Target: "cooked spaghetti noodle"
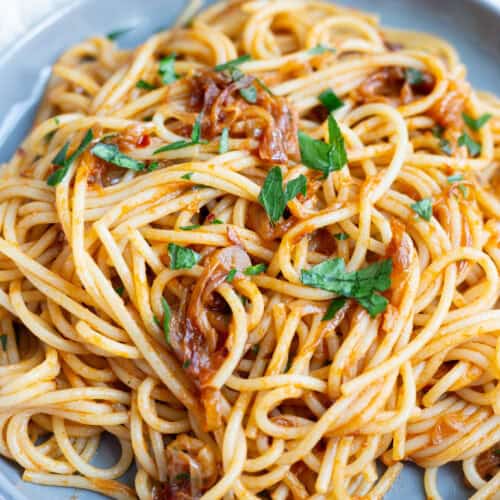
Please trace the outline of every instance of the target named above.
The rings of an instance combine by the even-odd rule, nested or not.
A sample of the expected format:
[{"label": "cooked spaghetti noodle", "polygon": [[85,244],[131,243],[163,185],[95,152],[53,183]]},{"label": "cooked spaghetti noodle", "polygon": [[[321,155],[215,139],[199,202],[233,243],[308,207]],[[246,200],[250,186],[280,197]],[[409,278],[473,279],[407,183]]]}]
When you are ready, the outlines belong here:
[{"label": "cooked spaghetti noodle", "polygon": [[[89,489],[118,499],[230,498],[383,498],[408,460],[424,468],[427,496],[440,499],[436,481],[440,465],[462,460],[466,480],[477,490],[473,499],[493,498],[500,488],[500,316],[498,307],[500,258],[500,102],[491,95],[475,92],[467,82],[465,69],[451,45],[428,35],[380,28],[373,16],[327,3],[301,0],[220,2],[171,30],[156,34],[134,51],[120,50],[111,40],[96,36],[68,50],[57,63],[32,131],[0,174],[0,325],[0,454],[22,466],[24,481]],[[114,435],[122,450],[116,464],[104,469],[91,464],[104,433]],[[137,471],[133,490],[117,481],[135,461]]]}]

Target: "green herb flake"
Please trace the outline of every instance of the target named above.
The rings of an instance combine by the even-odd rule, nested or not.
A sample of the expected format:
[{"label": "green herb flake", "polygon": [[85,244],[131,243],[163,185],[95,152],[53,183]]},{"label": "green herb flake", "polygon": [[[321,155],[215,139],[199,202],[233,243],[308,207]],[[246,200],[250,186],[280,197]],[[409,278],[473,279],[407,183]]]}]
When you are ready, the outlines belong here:
[{"label": "green herb flake", "polygon": [[450,183],[458,182],[463,180],[464,179],[463,175],[458,173],[459,174],[454,174],[448,177],[447,178],[447,182]]},{"label": "green herb flake", "polygon": [[308,50],[307,53],[311,55],[319,55],[323,54],[327,52],[334,53],[336,52],[336,49],[332,48],[330,48],[321,44],[319,44],[314,47]]},{"label": "green herb flake", "polygon": [[136,87],[140,89],[148,90],[152,90],[156,89],[156,86],[146,81],[141,79],[136,83]]},{"label": "green herb flake", "polygon": [[55,117],[54,120],[55,125],[59,126],[60,124],[60,119],[57,117]]},{"label": "green herb flake", "polygon": [[274,96],[274,94],[270,88],[260,79],[256,77],[256,81],[259,86],[266,92],[271,96]]},{"label": "green herb flake", "polygon": [[257,102],[257,90],[255,86],[254,85],[250,85],[249,87],[243,88],[239,90],[240,95],[245,99],[248,103],[253,104]]},{"label": "green herb flake", "polygon": [[300,193],[305,195],[307,187],[307,180],[304,175],[300,175],[296,178],[288,182],[284,190],[283,183],[282,172],[280,168],[276,166],[271,169],[267,175],[259,196],[259,201],[264,208],[272,224],[277,222],[282,216],[288,202]]},{"label": "green herb flake", "polygon": [[419,70],[415,68],[406,68],[405,73],[405,78],[407,82],[411,85],[418,85],[423,83],[424,82],[424,78],[423,73]]},{"label": "green herb flake", "polygon": [[475,141],[465,132],[459,137],[458,142],[458,146],[465,146],[472,157],[478,156],[481,152],[481,145]]},{"label": "green herb flake", "polygon": [[480,116],[479,118],[475,119],[465,113],[461,113],[464,120],[468,127],[475,131],[479,130],[489,121],[492,116],[490,113],[486,113]]},{"label": "green herb flake", "polygon": [[110,163],[120,167],[136,171],[140,171],[145,168],[145,164],[126,155],[120,152],[119,148],[114,144],[108,144],[100,142],[95,145],[91,150],[91,153],[95,156],[100,158]]},{"label": "green herb flake", "polygon": [[234,278],[237,273],[237,269],[233,268],[234,269],[231,269],[227,275],[226,280],[229,283],[233,282]]},{"label": "green herb flake", "polygon": [[382,292],[388,289],[391,284],[392,261],[390,258],[371,264],[361,270],[350,272],[346,271],[345,262],[340,258],[335,258],[324,261],[308,270],[301,270],[301,280],[303,284],[335,293],[342,297],[355,299],[373,317],[384,311],[389,301],[377,292]]},{"label": "green herb flake", "polygon": [[191,140],[193,144],[198,144],[200,141],[202,132],[203,112],[196,117],[195,122],[193,126],[191,137]]},{"label": "green herb flake", "polygon": [[217,72],[233,69],[233,68],[251,60],[251,57],[248,53],[237,58],[215,66],[214,69]]},{"label": "green herb flake", "polygon": [[227,153],[229,150],[229,129],[228,127],[224,127],[222,131],[220,140],[219,145],[219,153],[222,154]]},{"label": "green herb flake", "polygon": [[198,224],[194,224],[196,225],[181,226],[180,229],[185,231],[189,231],[198,229],[202,226]]},{"label": "green herb flake", "polygon": [[116,293],[121,297],[122,297],[125,289],[124,290],[124,286],[120,286],[115,288]]},{"label": "green herb flake", "polygon": [[93,134],[90,128],[86,133],[82,141],[76,150],[68,157],[66,157],[70,142],[66,143],[53,160],[53,164],[61,167],[52,173],[47,179],[47,185],[54,186],[60,183],[64,178],[71,166],[86,149],[93,139]]},{"label": "green herb flake", "polygon": [[2,348],[2,349],[5,353],[7,350],[7,344],[8,338],[6,334],[2,334],[1,336],[0,334],[0,341]]},{"label": "green herb flake", "polygon": [[349,235],[347,233],[343,232],[342,233],[338,233],[334,234],[335,239],[341,241],[347,240],[349,237]]},{"label": "green herb flake", "polygon": [[156,155],[163,152],[181,149],[193,145],[192,141],[180,140],[161,147],[157,149],[152,153]]},{"label": "green herb flake", "polygon": [[130,31],[134,29],[134,27],[128,27],[130,28],[119,29],[111,32],[106,35],[106,36],[109,40],[114,41],[121,37]]},{"label": "green herb flake", "polygon": [[190,359],[186,359],[183,363],[182,365],[183,369],[187,369],[191,365],[191,361]]},{"label": "green herb flake", "polygon": [[148,172],[151,172],[159,168],[159,162],[155,162],[157,161],[150,163],[146,168]]},{"label": "green herb flake", "polygon": [[319,101],[326,107],[329,112],[332,112],[342,107],[343,106],[343,102],[335,93],[330,87],[321,93],[318,97]]},{"label": "green herb flake", "polygon": [[443,134],[445,129],[440,125],[436,125],[432,127],[431,131],[434,137],[441,138]]},{"label": "green herb flake", "polygon": [[412,210],[420,217],[426,221],[430,221],[432,214],[432,198],[425,198],[412,204],[411,205]]},{"label": "green herb flake", "polygon": [[247,267],[244,271],[244,274],[250,276],[257,275],[266,271],[267,267],[265,264],[261,263],[259,264]]},{"label": "green herb flake", "polygon": [[467,198],[468,194],[468,187],[463,184],[459,184],[458,187],[458,188],[461,192],[464,198]]},{"label": "green herb flake", "polygon": [[162,325],[165,336],[166,343],[170,346],[170,326],[172,315],[170,307],[166,300],[162,295],[161,301],[163,312],[163,320]]},{"label": "green herb flake", "polygon": [[322,321],[325,321],[333,319],[336,314],[346,303],[347,299],[344,297],[338,297],[334,299],[333,299],[328,308],[325,314],[322,319]]},{"label": "green herb flake", "polygon": [[189,172],[181,176],[182,179],[190,180],[193,174],[193,172]]},{"label": "green herb flake", "polygon": [[177,482],[189,481],[190,479],[190,474],[188,473],[180,473],[175,476],[174,480]]},{"label": "green herb flake", "polygon": [[180,246],[174,243],[168,243],[168,251],[170,258],[170,268],[174,270],[183,269],[190,269],[200,260],[200,255],[191,249],[189,248]]},{"label": "green herb flake", "polygon": [[158,72],[161,78],[162,83],[166,85],[170,84],[174,82],[178,79],[178,75],[175,72],[175,61],[176,55],[177,54],[173,53],[161,59],[159,63]]},{"label": "green herb flake", "polygon": [[446,155],[451,156],[453,151],[452,150],[451,144],[447,139],[441,138],[439,142],[439,146],[442,152],[444,152]]},{"label": "green herb flake", "polygon": [[328,177],[330,172],[339,170],[343,168],[347,162],[347,156],[343,138],[339,126],[331,113],[328,118],[329,139],[330,143],[328,144],[322,141],[315,139],[300,131],[298,135],[302,161],[303,164],[310,168],[323,172],[324,178]]},{"label": "green herb flake", "polygon": [[500,448],[493,450],[493,452],[496,456],[500,456]]},{"label": "green herb flake", "polygon": [[251,348],[251,352],[256,355],[257,355],[260,349],[260,345],[258,344],[253,344]]},{"label": "green herb flake", "polygon": [[224,224],[224,221],[221,220],[216,218],[217,219],[215,219],[210,223],[212,224],[221,225],[219,224]]}]

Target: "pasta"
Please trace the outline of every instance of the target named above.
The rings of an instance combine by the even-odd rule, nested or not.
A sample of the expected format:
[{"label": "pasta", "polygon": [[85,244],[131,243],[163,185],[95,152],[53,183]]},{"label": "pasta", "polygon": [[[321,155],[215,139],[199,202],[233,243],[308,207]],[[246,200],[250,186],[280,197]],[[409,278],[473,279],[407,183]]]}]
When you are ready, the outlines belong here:
[{"label": "pasta", "polygon": [[[69,49],[58,60],[31,132],[0,174],[0,454],[22,466],[24,481],[92,490],[117,499],[310,499],[384,498],[408,460],[424,468],[427,497],[440,499],[437,480],[440,465],[462,460],[465,479],[476,490],[473,499],[495,498],[500,488],[500,313],[498,306],[500,258],[500,102],[495,96],[472,89],[454,47],[430,35],[380,28],[375,16],[329,3],[302,0],[254,1],[221,1],[196,14],[197,1],[175,27],[154,35],[133,51],[121,50],[109,37],[93,37]],[[114,437],[121,451],[115,463],[103,468],[91,463],[105,433]],[[134,462],[137,468],[133,489],[118,481]]]}]

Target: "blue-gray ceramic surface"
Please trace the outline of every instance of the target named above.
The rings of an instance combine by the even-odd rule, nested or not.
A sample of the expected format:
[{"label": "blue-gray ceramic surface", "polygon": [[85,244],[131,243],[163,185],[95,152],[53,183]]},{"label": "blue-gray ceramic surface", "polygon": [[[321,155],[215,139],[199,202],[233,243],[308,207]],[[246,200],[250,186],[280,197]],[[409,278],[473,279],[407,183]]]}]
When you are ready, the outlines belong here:
[{"label": "blue-gray ceramic surface", "polygon": [[[0,54],[0,162],[7,161],[28,132],[34,112],[50,72],[50,66],[66,48],[89,36],[129,27],[136,27],[118,40],[123,47],[133,47],[155,31],[170,25],[186,4],[186,0],[75,0],[53,14],[10,48]],[[339,3],[378,13],[383,25],[414,30],[428,31],[448,40],[457,48],[468,69],[468,77],[474,86],[500,94],[500,0],[339,0]],[[0,499],[13,500],[96,500],[103,497],[95,493],[72,489],[40,486],[22,482],[19,467],[0,457]],[[386,500],[424,500],[421,471],[415,466],[407,465]],[[472,493],[465,488],[458,464],[440,469],[439,484],[444,500],[464,500]],[[117,445],[110,439],[105,439],[94,462],[99,465],[111,464],[118,454]],[[133,484],[133,470],[123,480]]]}]

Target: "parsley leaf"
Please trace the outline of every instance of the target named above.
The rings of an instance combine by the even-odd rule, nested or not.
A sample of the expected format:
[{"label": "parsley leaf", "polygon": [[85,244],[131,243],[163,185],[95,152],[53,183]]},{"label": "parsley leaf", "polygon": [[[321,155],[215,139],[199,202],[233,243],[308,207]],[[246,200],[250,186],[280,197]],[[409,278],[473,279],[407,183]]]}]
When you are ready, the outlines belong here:
[{"label": "parsley leaf", "polygon": [[468,194],[468,187],[463,184],[459,184],[458,187],[458,188],[461,192],[464,198],[467,198]]},{"label": "parsley leaf", "polygon": [[150,172],[151,172],[159,168],[159,163],[156,161],[151,163],[147,166],[147,171]]},{"label": "parsley leaf", "polygon": [[89,129],[77,149],[67,158],[66,157],[69,146],[69,142],[66,143],[53,160],[53,164],[61,167],[52,173],[47,179],[47,185],[54,186],[60,183],[64,178],[73,163],[85,150],[93,139],[93,134],[91,129]]},{"label": "parsley leaf", "polygon": [[458,145],[462,146],[466,146],[467,149],[469,153],[472,157],[474,157],[480,154],[481,150],[481,145],[475,141],[465,132],[459,137],[458,141]]},{"label": "parsley leaf", "polygon": [[190,180],[193,174],[193,172],[189,172],[181,176],[182,179]]},{"label": "parsley leaf", "polygon": [[335,93],[330,87],[321,93],[318,97],[319,101],[327,108],[329,112],[335,111],[336,110],[343,106],[343,102]]},{"label": "parsley leaf", "polygon": [[191,366],[191,361],[190,359],[186,359],[183,363],[182,367],[185,369],[189,368],[190,364]]},{"label": "parsley leaf", "polygon": [[303,284],[329,291],[344,297],[356,299],[359,304],[367,310],[372,317],[386,309],[388,302],[386,298],[376,293],[386,291],[391,285],[390,277],[392,270],[392,262],[390,258],[369,265],[359,271],[347,272],[344,261],[339,257],[322,262],[308,270],[301,270],[301,280]]},{"label": "parsley leaf", "polygon": [[200,255],[191,249],[189,248],[180,246],[173,243],[168,243],[168,251],[170,258],[170,268],[174,270],[183,269],[190,269],[200,260]]},{"label": "parsley leaf", "polygon": [[219,153],[222,154],[228,152],[229,148],[229,129],[228,127],[224,127],[222,131],[220,140],[219,145]]},{"label": "parsley leaf", "polygon": [[140,89],[148,90],[152,90],[156,89],[156,86],[146,81],[141,79],[136,83],[136,87]]},{"label": "parsley leaf", "polygon": [[6,334],[2,334],[1,336],[0,334],[0,340],[2,348],[2,349],[5,353],[7,350],[7,341],[8,339]]},{"label": "parsley leaf", "polygon": [[201,129],[203,118],[203,113],[201,112],[196,118],[193,127],[191,136],[191,140],[193,144],[196,144],[200,142],[201,136]]},{"label": "parsley leaf", "polygon": [[298,135],[302,161],[303,164],[310,168],[323,172],[325,179],[330,172],[342,169],[347,162],[347,156],[343,138],[335,118],[330,114],[328,118],[329,139],[330,143],[328,144],[322,141],[315,139],[300,131]]},{"label": "parsley leaf", "polygon": [[280,168],[276,166],[271,169],[267,175],[259,196],[259,201],[264,208],[272,224],[276,222],[282,217],[285,210],[287,202],[296,197],[298,193],[306,194],[306,185],[307,181],[304,175],[300,175],[289,182],[283,191],[283,183],[282,172]]},{"label": "parsley leaf", "polygon": [[118,147],[114,144],[101,143],[96,144],[91,150],[92,154],[108,162],[123,168],[125,168],[136,171],[140,171],[145,168],[145,164],[126,155],[120,152]]},{"label": "parsley leaf", "polygon": [[259,264],[247,267],[244,271],[244,274],[250,276],[259,274],[266,271],[267,267],[265,264],[261,263]]},{"label": "parsley leaf", "polygon": [[231,283],[234,279],[235,276],[237,272],[237,269],[234,268],[230,270],[226,277],[226,281],[229,283]]},{"label": "parsley leaf", "polygon": [[116,40],[128,32],[136,28],[132,27],[128,27],[130,28],[126,28],[113,31],[107,34],[106,36],[109,40],[114,41]]},{"label": "parsley leaf", "polygon": [[257,90],[255,86],[251,85],[247,87],[239,90],[240,94],[248,103],[253,104],[257,102]]},{"label": "parsley leaf", "polygon": [[340,241],[347,240],[349,237],[350,236],[346,233],[337,233],[335,234],[334,235],[335,239],[340,240]]},{"label": "parsley leaf", "polygon": [[186,473],[181,473],[176,475],[174,479],[176,481],[189,481],[190,479],[190,474],[185,472]]},{"label": "parsley leaf", "polygon": [[452,148],[450,143],[447,139],[441,138],[439,142],[439,146],[440,148],[446,155],[451,156],[452,152]]},{"label": "parsley leaf", "polygon": [[248,53],[237,58],[215,66],[214,69],[217,72],[219,72],[232,69],[239,65],[243,64],[243,63],[248,61],[251,60],[251,56]]},{"label": "parsley leaf", "polygon": [[333,319],[336,314],[345,304],[347,300],[345,297],[338,297],[334,299],[333,299],[328,308],[325,314],[322,319],[322,321],[325,321]]},{"label": "parsley leaf", "polygon": [[182,226],[179,228],[182,230],[188,231],[197,229],[201,227],[201,225],[197,224],[194,225]]},{"label": "parsley leaf", "polygon": [[172,83],[178,79],[178,75],[175,72],[175,60],[177,54],[173,53],[168,56],[163,58],[159,63],[158,73],[160,76],[163,84],[167,85]]},{"label": "parsley leaf", "polygon": [[166,343],[170,346],[170,324],[172,316],[170,306],[166,300],[162,295],[161,301],[163,312],[163,320],[162,325],[165,336]]},{"label": "parsley leaf", "polygon": [[256,81],[261,88],[271,96],[274,96],[274,94],[272,91],[261,79],[257,78],[256,77]]},{"label": "parsley leaf", "polygon": [[432,214],[432,198],[425,198],[412,204],[411,205],[412,210],[416,213],[423,219],[427,221],[430,221]]},{"label": "parsley leaf", "polygon": [[307,53],[311,55],[319,55],[323,54],[327,52],[335,53],[337,49],[327,47],[321,44],[319,44],[314,47],[308,50]]},{"label": "parsley leaf", "polygon": [[417,85],[422,84],[424,80],[423,73],[419,70],[415,68],[405,68],[405,78],[407,82],[411,85]]},{"label": "parsley leaf", "polygon": [[479,118],[475,119],[465,113],[461,113],[464,120],[468,127],[469,127],[473,130],[476,131],[480,130],[487,122],[492,116],[490,113],[486,113],[480,116]]},{"label": "parsley leaf", "polygon": [[124,286],[118,286],[120,287],[116,287],[115,290],[116,292],[120,297],[123,296],[124,291],[124,289],[125,291]]},{"label": "parsley leaf", "polygon": [[223,224],[225,223],[221,220],[216,218],[217,219],[215,219],[210,223],[212,224],[221,225],[219,224]]},{"label": "parsley leaf", "polygon": [[201,140],[202,125],[203,117],[202,111],[197,117],[193,126],[191,137],[191,141],[183,140],[176,141],[167,145],[161,147],[155,150],[152,154],[158,154],[162,152],[180,149],[194,145],[201,144],[207,142]]},{"label": "parsley leaf", "polygon": [[462,174],[454,174],[448,177],[447,178],[447,182],[450,183],[458,182],[463,180],[464,179]]}]

